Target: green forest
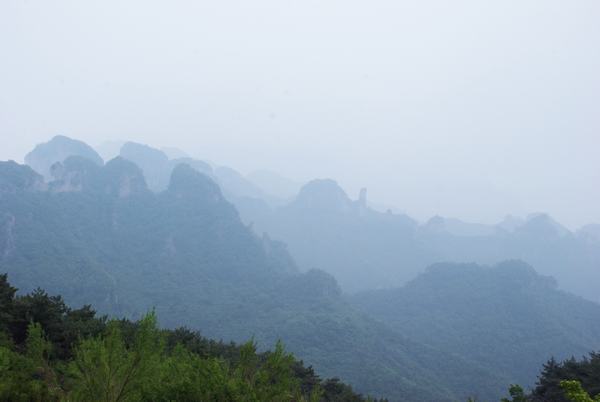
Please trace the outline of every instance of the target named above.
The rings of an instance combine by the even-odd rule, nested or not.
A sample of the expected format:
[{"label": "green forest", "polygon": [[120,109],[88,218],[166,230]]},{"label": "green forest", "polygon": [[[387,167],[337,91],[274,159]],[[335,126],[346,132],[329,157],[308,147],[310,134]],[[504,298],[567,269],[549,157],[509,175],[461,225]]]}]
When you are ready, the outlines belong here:
[{"label": "green forest", "polygon": [[159,329],[155,312],[150,312],[138,321],[108,319],[104,316],[98,316],[90,306],[74,309],[69,308],[60,296],[51,296],[39,289],[22,296],[16,296],[16,289],[9,284],[5,274],[0,276],[0,400],[9,401],[235,401],[376,401],[353,392],[352,388],[335,378],[323,380],[309,367],[284,350],[282,343],[278,342],[272,351],[258,352],[253,340],[240,345],[211,340],[185,328],[171,330]]},{"label": "green forest", "polygon": [[[484,401],[496,401],[506,394],[507,384],[519,384],[531,390],[540,367],[552,356],[559,360],[600,349],[600,305],[558,290],[552,280],[538,274],[531,266],[513,260],[494,266],[447,264],[433,266],[401,288],[375,290],[349,295],[344,293],[334,277],[321,270],[300,271],[283,243],[253,233],[211,178],[184,164],[173,169],[168,189],[160,193],[149,192],[139,167],[119,157],[100,167],[82,157],[70,157],[55,166],[55,180],[45,184],[42,177],[26,166],[0,161],[0,272],[8,273],[11,283],[24,294],[33,295],[38,287],[53,295],[62,295],[67,306],[92,306],[101,315],[138,322],[151,310],[164,334],[183,325],[208,337],[243,344],[251,339],[261,353],[283,340],[287,351],[296,355],[324,377],[337,377],[360,393],[396,401],[427,402],[465,401],[469,396]],[[13,353],[23,349],[30,319],[23,317],[19,332],[6,337]],[[55,345],[49,358],[57,379],[64,375],[55,364],[63,359]],[[52,322],[39,321],[47,339],[53,341]],[[88,335],[95,337],[106,332],[103,328]]]},{"label": "green forest", "polygon": [[[310,366],[306,367],[278,342],[272,350],[259,353],[253,339],[241,345],[212,340],[183,327],[171,330],[158,328],[155,312],[151,311],[140,320],[112,319],[97,315],[90,305],[75,309],[69,308],[60,296],[50,296],[42,288],[21,296],[16,295],[17,289],[11,286],[5,274],[0,276],[0,401],[8,401],[244,401],[351,402],[388,400],[364,397],[336,378],[322,380]],[[600,402],[600,353],[590,353],[589,357],[578,360],[574,358],[559,362],[552,359],[544,365],[534,389],[528,394],[520,385],[512,385],[501,402]]]}]

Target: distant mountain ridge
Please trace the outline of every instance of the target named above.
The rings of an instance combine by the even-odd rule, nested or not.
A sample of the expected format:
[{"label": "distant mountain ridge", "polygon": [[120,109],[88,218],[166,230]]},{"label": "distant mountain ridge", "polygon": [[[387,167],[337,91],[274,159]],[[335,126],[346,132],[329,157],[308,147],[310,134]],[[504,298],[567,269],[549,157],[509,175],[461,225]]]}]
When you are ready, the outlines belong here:
[{"label": "distant mountain ridge", "polygon": [[422,225],[403,214],[377,212],[368,206],[368,201],[351,200],[334,180],[316,180],[306,184],[300,191],[297,197],[285,205],[268,209],[240,209],[243,219],[253,222],[256,232],[267,232],[271,237],[285,241],[301,269],[317,268],[326,270],[336,276],[345,291],[354,292],[363,290],[399,286],[413,278],[427,266],[440,261],[475,262],[482,264],[494,264],[507,259],[521,259],[538,268],[542,274],[555,276],[560,287],[600,303],[600,297],[595,284],[600,282],[600,238],[593,224],[573,233],[546,214],[533,214],[524,219],[508,217],[497,225],[474,224],[437,216]]},{"label": "distant mountain ridge", "polygon": [[75,140],[62,135],[57,135],[47,142],[42,144],[37,145],[34,149],[25,156],[25,163],[32,167],[36,171],[42,175],[47,179],[51,179],[50,168],[56,162],[61,162],[69,156],[81,156],[100,166],[104,163],[102,158],[93,148],[81,141]]},{"label": "distant mountain ridge", "polygon": [[[600,258],[595,225],[572,233],[543,213],[522,220],[510,218],[497,225],[470,224],[438,216],[422,225],[403,214],[377,212],[370,208],[365,190],[353,201],[333,179],[309,181],[290,202],[273,202],[245,185],[240,173],[227,171],[229,190],[222,190],[216,168],[193,158],[169,159],[162,151],[132,143],[126,153],[146,169],[121,156],[101,165],[76,152],[61,160],[50,160],[48,181],[28,167],[12,162],[0,162],[0,272],[9,272],[11,280],[26,293],[39,285],[54,293],[62,293],[71,304],[92,303],[102,312],[136,318],[153,305],[167,327],[185,322],[213,337],[238,340],[253,337],[268,346],[281,337],[289,348],[326,375],[340,375],[364,393],[389,396],[391,400],[436,401],[464,400],[474,395],[489,401],[500,397],[509,382],[530,383],[540,364],[552,356],[597,349],[597,305],[554,289],[557,283],[542,275],[554,275],[559,286],[594,299]],[[422,273],[425,267],[439,261],[474,261],[491,265],[512,257],[535,263],[540,276],[529,265],[512,261],[490,269],[471,264],[437,264]],[[346,292],[371,289],[348,298]],[[551,336],[543,337],[535,325]],[[511,337],[523,342],[512,346]],[[527,313],[519,316],[517,307]]]},{"label": "distant mountain ridge", "polygon": [[441,263],[430,266],[427,270],[402,288],[370,291],[354,295],[351,299],[354,305],[392,327],[424,343],[443,350],[451,350],[467,358],[481,363],[485,368],[508,378],[510,382],[530,386],[536,381],[537,369],[552,356],[560,360],[574,356],[581,357],[591,350],[600,350],[600,305],[558,290],[554,279],[538,275],[531,266],[519,261],[507,261],[491,267],[484,267],[473,264],[461,264]]},{"label": "distant mountain ridge", "polygon": [[[100,312],[136,318],[154,306],[163,324],[170,327],[184,323],[216,338],[239,340],[254,336],[261,345],[269,345],[282,338],[289,349],[327,375],[338,375],[350,382],[360,391],[374,395],[387,394],[392,400],[449,401],[467,395],[473,388],[481,392],[499,392],[504,383],[491,373],[481,370],[460,358],[410,340],[356,311],[344,300],[335,279],[321,271],[298,272],[284,245],[256,235],[240,221],[237,211],[223,196],[219,188],[210,178],[183,164],[174,169],[167,189],[159,194],[149,191],[138,167],[125,159],[117,158],[100,167],[80,157],[72,156],[56,167],[61,174],[43,188],[31,189],[30,180],[16,180],[11,192],[0,192],[0,272],[8,272],[11,281],[25,293],[41,285],[51,293],[62,293],[66,301],[75,306],[92,303]],[[38,177],[29,167],[0,161],[0,176]],[[468,374],[469,380],[452,378],[431,363],[442,355],[447,364]]]},{"label": "distant mountain ridge", "polygon": [[[170,159],[163,151],[145,145],[128,142],[121,146],[121,156],[134,162],[141,168],[149,187],[155,192],[166,189],[172,171],[179,163],[186,163],[218,183],[226,199],[234,204],[243,222],[251,226],[256,233],[285,242],[301,270],[316,268],[323,269],[336,277],[345,291],[352,292],[401,285],[413,278],[427,266],[439,261],[474,262],[491,265],[507,259],[521,259],[538,268],[542,273],[557,278],[560,287],[600,303],[600,296],[595,285],[600,279],[600,232],[590,225],[576,232],[570,231],[545,214],[533,214],[524,219],[508,216],[496,225],[469,223],[455,219],[436,216],[421,225],[406,215],[375,211],[370,207],[365,192],[364,199],[351,200],[336,182],[329,179],[315,180],[305,184],[294,198],[285,200],[270,195],[246,177],[228,167],[213,167],[209,163],[191,158]],[[58,135],[48,143],[39,145],[30,155],[38,154],[44,149],[44,165],[63,161],[66,154],[71,153],[85,157],[92,148],[78,141]],[[278,181],[267,173],[267,181]],[[50,173],[39,172],[51,178]]]}]

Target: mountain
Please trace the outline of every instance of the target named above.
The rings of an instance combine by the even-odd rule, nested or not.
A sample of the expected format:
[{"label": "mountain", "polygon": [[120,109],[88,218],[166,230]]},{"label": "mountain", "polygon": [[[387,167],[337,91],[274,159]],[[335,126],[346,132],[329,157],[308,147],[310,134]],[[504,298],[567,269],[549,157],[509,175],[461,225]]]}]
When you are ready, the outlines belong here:
[{"label": "mountain", "polygon": [[600,303],[600,296],[595,285],[600,279],[600,242],[587,240],[569,231],[546,214],[536,214],[529,217],[510,231],[499,228],[491,235],[475,236],[459,236],[446,231],[434,232],[421,229],[416,235],[418,241],[428,249],[427,255],[436,255],[435,261],[473,262],[490,265],[509,259],[519,259],[535,267],[541,274],[555,277],[560,288]]},{"label": "mountain", "polygon": [[336,276],[344,291],[351,292],[401,286],[428,266],[439,261],[472,262],[483,264],[495,264],[504,260],[520,259],[536,267],[542,274],[556,277],[560,288],[600,303],[600,294],[595,287],[600,281],[600,241],[593,226],[573,233],[546,214],[535,214],[523,219],[508,217],[497,225],[467,223],[456,219],[437,216],[421,225],[406,215],[378,212],[368,206],[365,189],[356,201],[351,199],[334,180],[316,180],[306,184],[292,201],[282,206],[245,208],[239,208],[243,221],[251,222],[258,233],[267,232],[271,237],[285,242],[301,270],[316,268],[322,269]]},{"label": "mountain", "polygon": [[162,147],[160,150],[166,154],[169,159],[190,158],[190,155],[188,154],[184,151],[178,148],[172,147]]},{"label": "mountain", "polygon": [[345,300],[334,278],[324,272],[315,270],[299,273],[285,246],[266,237],[259,238],[240,219],[235,207],[226,200],[217,183],[184,163],[174,168],[166,190],[156,193],[148,189],[140,168],[123,158],[115,158],[102,167],[81,157],[71,157],[55,167],[55,179],[41,187],[39,177],[29,167],[9,162],[0,162],[1,183],[12,183],[0,195],[0,272],[7,272],[13,284],[27,293],[41,286],[52,294],[61,294],[73,307],[92,303],[101,313],[138,319],[153,306],[163,325],[170,328],[184,324],[213,338],[240,341],[254,337],[262,348],[282,339],[289,350],[327,376],[339,376],[364,393],[389,396],[392,400],[443,401],[463,399],[472,392],[494,396],[506,385],[493,374],[461,358],[412,340],[359,312]]},{"label": "mountain", "polygon": [[[353,201],[333,179],[315,180],[304,185],[290,203],[273,202],[264,191],[230,168],[214,168],[208,163],[190,158],[171,159],[163,152],[141,144],[127,143],[121,149],[122,156],[102,165],[76,154],[53,162],[47,173],[48,181],[29,167],[12,162],[0,162],[0,267],[24,293],[38,286],[63,295],[72,305],[93,304],[101,313],[137,319],[154,306],[163,325],[171,327],[184,323],[214,338],[239,341],[254,337],[262,348],[282,339],[288,348],[327,376],[339,375],[365,394],[389,396],[391,400],[436,401],[464,400],[473,394],[485,400],[497,399],[511,382],[530,383],[532,373],[551,354],[577,353],[594,349],[592,338],[597,339],[596,327],[577,317],[577,308],[594,319],[596,313],[587,303],[565,302],[551,281],[527,269],[501,265],[508,278],[491,276],[485,280],[470,271],[455,270],[432,293],[441,295],[457,286],[458,290],[479,295],[486,310],[502,312],[506,327],[479,311],[472,312],[468,324],[454,330],[449,326],[461,318],[451,310],[428,318],[423,327],[379,315],[382,310],[395,308],[395,298],[379,297],[398,290],[381,290],[356,296],[382,303],[373,311],[343,293],[397,287],[416,277],[426,266],[439,261],[474,261],[490,265],[515,257],[534,264],[541,274],[555,276],[560,287],[594,299],[600,263],[600,246],[592,226],[573,233],[542,213],[522,219],[508,219],[497,225],[479,225],[437,216],[422,226],[404,214],[378,212],[369,207],[366,189]],[[535,324],[548,333],[558,336],[537,344],[530,340],[542,336],[519,321],[518,307],[547,305],[547,309],[524,315],[532,323],[536,314],[552,318]],[[498,336],[477,333],[497,355],[481,352],[482,346],[470,352],[457,338],[469,339],[470,325],[492,333],[496,324]],[[504,350],[511,336],[524,335],[524,344],[513,348],[523,355],[523,366],[514,370],[508,358],[517,356]],[[422,302],[419,291],[402,302],[404,309],[417,311]],[[529,284],[523,298],[514,292],[522,283]],[[461,284],[474,284],[480,291],[459,288]],[[438,339],[429,339],[438,331],[449,331]],[[565,310],[575,320],[569,321],[561,315]],[[581,335],[569,337],[566,327]],[[480,298],[463,303],[478,305]],[[559,322],[558,330],[548,322]]]},{"label": "mountain", "polygon": [[245,224],[253,225],[255,220],[263,221],[262,217],[270,216],[273,205],[281,205],[283,201],[274,196],[268,194],[254,183],[235,170],[225,166],[213,166],[207,162],[189,157],[181,157],[171,160],[164,151],[142,144],[127,142],[121,149],[120,156],[137,164],[142,170],[148,182],[149,189],[157,193],[167,188],[170,175],[176,166],[183,163],[208,176],[219,185],[225,198],[234,205],[239,212],[242,220]]},{"label": "mountain", "polygon": [[439,216],[435,216],[422,226],[421,230],[425,232],[436,233],[447,233],[456,236],[487,236],[492,235],[497,231],[497,227],[494,225],[490,225],[466,222],[453,218],[446,218]]},{"label": "mountain", "polygon": [[[351,200],[343,190],[334,180],[323,179],[312,181],[304,185],[294,200],[286,205],[262,212],[246,218],[254,223],[253,227],[258,233],[266,232],[273,238],[282,240],[288,244],[289,250],[301,269],[317,268],[325,270],[335,276],[344,290],[349,292],[402,283],[415,276],[424,266],[423,261],[427,261],[427,255],[421,254],[422,248],[415,240],[414,234],[417,229],[417,222],[405,215],[377,212],[367,206],[366,190],[358,200]],[[249,212],[241,208],[240,212],[243,216]]]},{"label": "mountain", "polygon": [[214,180],[215,178],[212,166],[203,161],[184,156],[179,157],[171,160],[164,151],[142,144],[131,142],[125,142],[120,150],[119,156],[133,162],[140,167],[148,183],[148,186],[152,191],[159,192],[167,189],[173,171],[179,164],[186,164]]},{"label": "mountain", "polygon": [[257,198],[263,198],[265,195],[262,190],[252,183],[245,179],[243,175],[233,169],[228,167],[220,166],[215,169],[215,174],[219,182],[233,194],[237,196]]},{"label": "mountain", "polygon": [[589,351],[600,349],[600,305],[558,290],[554,279],[537,274],[533,268],[521,261],[508,261],[490,267],[471,264],[435,264],[401,288],[365,292],[352,296],[351,301],[356,307],[410,337],[438,349],[459,355],[478,364],[504,378],[511,384],[533,385],[540,367],[551,357],[562,359],[572,356],[582,356]]},{"label": "mountain", "polygon": [[8,283],[6,275],[0,275],[0,354],[1,358],[0,401],[62,401],[66,400],[89,401],[103,400],[154,401],[244,401],[279,402],[287,400],[329,402],[350,402],[375,401],[357,394],[347,385],[334,378],[323,380],[310,368],[286,352],[279,342],[274,350],[258,354],[251,340],[241,345],[210,340],[184,327],[168,330],[157,328],[155,313],[150,312],[137,322],[121,318],[107,321],[106,317],[99,317],[89,305],[76,310],[68,307],[59,295],[50,296],[40,288],[26,295],[15,295],[17,290]]},{"label": "mountain", "polygon": [[237,206],[245,207],[246,203],[257,202],[264,203],[276,200],[234,169],[224,166],[212,167],[209,163],[186,156],[183,152],[177,152],[170,148],[165,149],[172,155],[178,157],[170,159],[166,152],[146,145],[132,142],[127,142],[121,147],[120,156],[137,164],[143,171],[151,191],[160,192],[167,188],[172,171],[178,165],[184,163],[206,175],[219,184],[226,198]]},{"label": "mountain", "polygon": [[53,164],[57,162],[61,162],[69,156],[81,156],[86,158],[98,165],[103,165],[103,160],[95,150],[83,142],[66,137],[58,134],[49,141],[45,143],[39,144],[30,152],[25,157],[25,163],[30,166],[36,171],[42,175],[47,179],[51,178],[50,169]]},{"label": "mountain", "polygon": [[131,161],[141,168],[144,173],[149,188],[154,191],[161,191],[167,188],[173,167],[170,163],[169,159],[165,153],[159,150],[146,145],[132,142],[126,142],[121,147],[119,155],[123,158]]}]

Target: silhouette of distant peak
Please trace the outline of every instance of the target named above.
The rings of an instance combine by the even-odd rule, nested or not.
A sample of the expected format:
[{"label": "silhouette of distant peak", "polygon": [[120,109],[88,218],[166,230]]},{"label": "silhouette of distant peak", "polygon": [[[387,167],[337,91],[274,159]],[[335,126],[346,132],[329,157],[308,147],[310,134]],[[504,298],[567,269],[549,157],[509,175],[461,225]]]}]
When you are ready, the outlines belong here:
[{"label": "silhouette of distant peak", "polygon": [[25,157],[26,164],[30,166],[36,171],[41,174],[47,179],[51,178],[50,168],[57,162],[62,162],[70,156],[78,156],[83,157],[89,160],[93,163],[99,166],[103,165],[103,160],[95,150],[84,142],[67,137],[63,135],[57,135],[47,142],[39,144],[30,152]]},{"label": "silhouette of distant peak", "polygon": [[12,161],[0,161],[0,197],[4,193],[15,193],[23,191],[45,191],[46,185],[42,176],[36,172],[30,167],[25,165],[21,165],[11,160]]},{"label": "silhouette of distant peak", "polygon": [[528,216],[525,222],[519,229],[520,232],[528,233],[534,235],[553,235],[561,237],[571,234],[569,230],[556,221],[549,215],[545,213],[535,213]]},{"label": "silhouette of distant peak", "polygon": [[218,185],[206,175],[200,172],[186,164],[178,164],[173,170],[170,180],[168,191],[178,197],[190,197],[196,199],[201,199],[205,201],[216,202],[220,202],[224,201],[221,191]]},{"label": "silhouette of distant peak", "polygon": [[304,185],[301,189],[293,204],[304,208],[332,212],[346,212],[352,208],[352,202],[343,189],[339,186],[337,182],[331,179],[315,179]]},{"label": "silhouette of distant peak", "polygon": [[121,156],[135,161],[134,159],[142,157],[167,163],[169,159],[167,155],[163,151],[144,144],[132,142],[127,142],[122,145],[120,152]]}]

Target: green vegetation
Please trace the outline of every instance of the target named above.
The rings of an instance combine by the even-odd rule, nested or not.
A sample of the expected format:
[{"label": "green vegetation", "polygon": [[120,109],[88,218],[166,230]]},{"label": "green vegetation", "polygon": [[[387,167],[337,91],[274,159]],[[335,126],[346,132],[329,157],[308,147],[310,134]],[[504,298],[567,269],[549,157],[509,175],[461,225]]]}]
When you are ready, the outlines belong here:
[{"label": "green vegetation", "polygon": [[591,353],[588,357],[578,360],[571,358],[558,363],[555,359],[551,359],[544,365],[534,389],[528,394],[518,385],[512,385],[509,390],[510,398],[503,398],[500,402],[600,402],[600,353]]},{"label": "green vegetation", "polygon": [[50,296],[40,289],[25,296],[15,297],[15,289],[8,284],[6,275],[0,275],[0,310],[3,314],[0,335],[0,401],[225,401],[272,402],[291,401],[371,401],[353,392],[351,388],[336,379],[322,380],[309,368],[285,351],[281,343],[277,343],[273,351],[258,353],[253,340],[240,345],[212,341],[186,329],[166,330],[158,328],[155,313],[151,312],[136,322],[125,320],[109,320],[105,317],[96,317],[95,312],[88,306],[75,310],[68,308],[60,297]]},{"label": "green vegetation", "polygon": [[[459,356],[414,341],[357,311],[344,298],[334,278],[320,270],[298,273],[283,244],[256,236],[240,219],[234,207],[226,201],[214,181],[185,165],[175,167],[167,191],[156,194],[147,190],[140,170],[130,162],[117,158],[100,167],[79,158],[69,158],[56,168],[57,180],[49,184],[47,191],[31,191],[23,187],[0,192],[0,272],[7,272],[13,284],[25,292],[34,292],[38,286],[53,294],[61,294],[70,306],[93,305],[101,314],[137,320],[154,307],[162,328],[175,328],[183,323],[211,338],[240,342],[253,338],[261,352],[281,339],[289,350],[327,377],[339,377],[362,393],[397,400],[436,402],[458,400],[475,389],[480,396],[490,389],[496,397],[506,385],[491,373],[467,362]],[[0,163],[0,178],[4,169],[14,171],[16,166]],[[32,171],[27,167],[19,166],[23,175]]]},{"label": "green vegetation", "polygon": [[[488,277],[479,266],[466,273],[462,269],[433,270],[414,286],[407,287],[400,298],[381,299],[378,292],[360,294],[349,302],[333,277],[318,269],[299,273],[284,244],[254,234],[240,219],[237,210],[227,201],[214,181],[187,165],[175,166],[166,190],[157,194],[149,191],[139,167],[119,157],[101,167],[80,157],[70,157],[53,168],[55,180],[46,185],[29,167],[0,161],[0,272],[8,272],[11,282],[27,294],[18,303],[36,303],[48,296],[35,289],[40,286],[51,294],[61,294],[70,306],[92,305],[101,314],[138,321],[153,309],[162,328],[174,329],[182,324],[203,331],[203,336],[241,343],[253,338],[259,356],[281,339],[289,350],[326,377],[337,376],[363,394],[415,402],[448,402],[475,396],[481,400],[498,400],[509,383],[532,384],[538,367],[553,354],[560,356],[596,349],[600,332],[597,328],[598,307],[557,291],[549,280],[539,277],[530,269],[503,269]],[[58,305],[35,319],[52,345],[49,352],[50,378],[59,378],[59,387],[68,386],[67,377],[56,363],[74,360],[73,343],[102,336],[102,343],[110,340],[107,322],[90,331],[83,317],[95,315],[88,306],[67,312]],[[8,348],[23,357],[31,317],[21,314],[22,320],[4,329],[17,349]],[[382,307],[394,314],[382,318],[377,311],[365,313],[353,306],[383,301]],[[129,324],[119,324],[126,349],[130,343]],[[336,390],[338,382],[324,382],[321,388]],[[5,311],[0,308],[0,326],[6,327]],[[235,356],[201,356],[223,358],[235,365]]]},{"label": "green vegetation", "polygon": [[580,382],[575,380],[565,380],[560,383],[561,387],[564,391],[568,399],[573,402],[596,402],[600,401],[600,394],[593,398],[583,389]]},{"label": "green vegetation", "polygon": [[510,399],[506,398],[502,398],[500,402],[527,402],[527,398],[525,394],[525,392],[521,386],[517,385],[511,385],[509,389],[509,391]]},{"label": "green vegetation", "polygon": [[[532,401],[538,402],[549,400],[557,402],[567,402],[570,400],[577,402],[583,401],[586,399],[573,399],[578,394],[583,395],[582,391],[596,396],[596,400],[600,394],[600,353],[594,352],[579,360],[570,358],[558,363],[555,359],[549,360],[544,366],[535,387],[532,392],[530,397]],[[567,394],[565,397],[565,390]]]}]

